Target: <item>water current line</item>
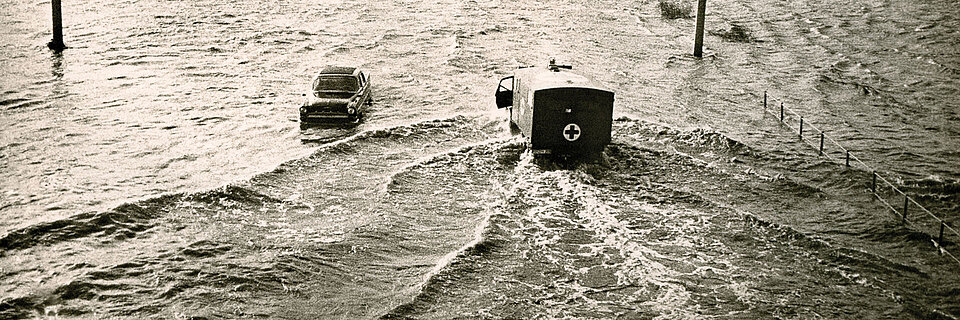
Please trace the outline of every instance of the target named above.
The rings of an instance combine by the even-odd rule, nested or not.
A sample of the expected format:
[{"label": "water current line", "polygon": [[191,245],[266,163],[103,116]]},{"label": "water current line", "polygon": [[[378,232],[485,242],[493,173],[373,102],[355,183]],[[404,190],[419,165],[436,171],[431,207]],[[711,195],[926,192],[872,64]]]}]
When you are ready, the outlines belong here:
[{"label": "water current line", "polygon": [[[944,240],[944,231],[949,230],[955,237],[960,238],[960,233],[941,218],[934,214],[897,187],[887,179],[882,176],[873,168],[866,164],[834,139],[826,135],[824,131],[808,122],[805,124],[801,115],[785,107],[781,101],[778,115],[775,110],[769,110],[767,91],[763,92],[763,112],[775,117],[780,123],[799,135],[800,141],[819,151],[819,155],[832,162],[837,162],[827,152],[823,142],[828,141],[845,155],[845,167],[850,168],[850,159],[852,159],[863,168],[872,173],[871,193],[895,214],[900,216],[902,223],[931,237],[931,241],[941,254],[946,254],[960,265],[960,258],[951,253],[943,246]],[[910,203],[927,215],[938,221],[939,235],[935,237],[923,231],[923,227],[906,218]],[[896,195],[902,196],[905,201],[901,212],[885,199],[878,190],[877,179]],[[805,126],[819,134],[819,147],[804,138],[803,131]],[[799,128],[792,127],[787,121],[792,118],[799,119]]]}]

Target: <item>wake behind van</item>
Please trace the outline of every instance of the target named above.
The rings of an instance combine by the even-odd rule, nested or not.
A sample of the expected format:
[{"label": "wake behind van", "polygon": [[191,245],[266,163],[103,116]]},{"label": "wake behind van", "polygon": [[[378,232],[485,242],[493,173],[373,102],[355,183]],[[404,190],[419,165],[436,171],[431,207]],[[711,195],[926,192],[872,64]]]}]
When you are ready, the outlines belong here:
[{"label": "wake behind van", "polygon": [[611,140],[612,116],[614,93],[601,84],[585,76],[573,72],[571,67],[557,65],[552,61],[548,67],[529,67],[517,69],[512,76],[502,78],[496,93],[497,108],[508,108],[510,124],[516,126],[524,137],[528,138],[529,146],[535,154],[599,154]]}]

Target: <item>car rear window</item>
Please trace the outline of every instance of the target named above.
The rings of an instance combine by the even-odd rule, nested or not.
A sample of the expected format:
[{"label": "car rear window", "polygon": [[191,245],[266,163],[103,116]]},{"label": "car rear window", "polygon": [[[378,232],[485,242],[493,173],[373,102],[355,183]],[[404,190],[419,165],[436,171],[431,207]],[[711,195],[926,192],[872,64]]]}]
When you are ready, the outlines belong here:
[{"label": "car rear window", "polygon": [[315,91],[340,91],[355,92],[359,87],[356,78],[348,76],[322,76],[316,78],[314,82],[313,89]]}]

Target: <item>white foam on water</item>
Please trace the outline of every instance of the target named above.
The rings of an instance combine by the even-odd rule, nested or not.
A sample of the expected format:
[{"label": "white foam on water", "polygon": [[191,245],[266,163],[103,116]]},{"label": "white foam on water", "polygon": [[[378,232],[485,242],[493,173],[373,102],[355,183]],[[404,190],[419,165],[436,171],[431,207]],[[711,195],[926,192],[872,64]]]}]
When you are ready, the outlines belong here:
[{"label": "white foam on water", "polygon": [[[528,152],[522,156],[515,173],[518,178],[511,192],[519,195],[530,207],[520,217],[523,226],[520,230],[549,263],[561,265],[574,276],[586,276],[597,265],[575,267],[569,257],[603,257],[603,261],[613,261],[615,280],[614,288],[600,289],[587,287],[580,283],[562,281],[551,285],[574,291],[566,300],[582,301],[590,310],[605,310],[612,304],[631,308],[630,303],[636,303],[656,313],[658,319],[699,319],[705,314],[689,288],[690,281],[707,280],[706,289],[734,296],[736,300],[751,306],[757,300],[755,286],[751,279],[737,276],[749,271],[740,269],[729,260],[739,255],[719,241],[705,237],[717,228],[710,223],[722,210],[706,210],[684,207],[669,203],[649,203],[634,195],[614,193],[597,186],[593,177],[580,170],[567,171],[563,170],[543,171],[535,163],[532,155]],[[579,252],[567,252],[571,246],[563,240],[578,230],[592,231],[589,242],[577,245]],[[590,294],[616,288],[633,296],[613,302],[592,299]],[[609,250],[617,252],[622,260],[609,259]],[[655,226],[637,225],[638,220],[647,220]],[[559,311],[549,317],[562,318],[567,314]],[[712,252],[708,255],[699,251],[706,247]],[[742,311],[727,311],[732,315]],[[612,266],[609,262],[599,267]],[[703,298],[703,292],[698,292],[699,298]]]}]

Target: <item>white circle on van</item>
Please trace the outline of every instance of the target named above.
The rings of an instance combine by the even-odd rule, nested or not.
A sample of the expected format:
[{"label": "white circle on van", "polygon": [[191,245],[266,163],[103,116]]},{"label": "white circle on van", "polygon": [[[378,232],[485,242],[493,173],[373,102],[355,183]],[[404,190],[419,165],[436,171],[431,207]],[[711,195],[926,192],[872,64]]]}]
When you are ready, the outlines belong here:
[{"label": "white circle on van", "polygon": [[578,125],[574,123],[571,123],[564,127],[562,134],[564,138],[568,141],[576,141],[580,136],[582,131]]}]

